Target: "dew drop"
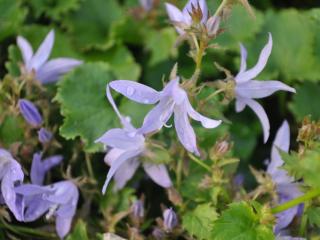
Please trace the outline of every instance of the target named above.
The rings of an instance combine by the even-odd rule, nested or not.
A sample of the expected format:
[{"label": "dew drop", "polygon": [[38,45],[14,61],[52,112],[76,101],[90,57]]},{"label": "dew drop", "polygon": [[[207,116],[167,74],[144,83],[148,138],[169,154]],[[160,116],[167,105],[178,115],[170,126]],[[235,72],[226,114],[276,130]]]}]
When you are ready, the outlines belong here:
[{"label": "dew drop", "polygon": [[128,87],[127,90],[127,94],[128,96],[132,96],[134,94],[135,90],[134,88],[130,87]]}]

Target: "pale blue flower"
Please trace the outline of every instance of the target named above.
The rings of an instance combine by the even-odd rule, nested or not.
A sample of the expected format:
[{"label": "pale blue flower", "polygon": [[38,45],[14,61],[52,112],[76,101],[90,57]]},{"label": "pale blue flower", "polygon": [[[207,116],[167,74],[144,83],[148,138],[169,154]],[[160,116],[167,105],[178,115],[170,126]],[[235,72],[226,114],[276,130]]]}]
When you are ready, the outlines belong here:
[{"label": "pale blue flower", "polygon": [[0,172],[1,190],[0,192],[2,196],[3,201],[14,215],[18,221],[23,221],[23,205],[21,196],[18,196],[15,191],[15,186],[20,184],[23,182],[24,176],[22,169],[20,165],[12,156],[9,152],[5,150],[0,148]]},{"label": "pale blue flower", "polygon": [[[289,150],[290,138],[290,130],[287,121],[285,121],[279,129],[274,140],[271,153],[271,160],[269,166],[268,164],[267,172],[271,177],[276,186],[276,190],[278,195],[279,202],[277,203],[281,204],[300,196],[302,193],[300,192],[298,184],[294,182],[294,179],[288,175],[287,171],[281,168],[284,163],[279,152],[279,150],[286,152],[290,151]],[[298,214],[299,210],[299,205],[291,208],[276,215],[277,221],[274,231],[278,233],[283,229],[287,227],[292,221],[294,217]]]},{"label": "pale blue flower", "polygon": [[41,186],[33,184],[24,184],[19,186],[15,188],[16,193],[23,196],[24,204],[24,222],[30,222],[34,221],[42,216],[46,213],[46,218],[48,219],[54,216],[56,220],[56,229],[58,236],[62,239],[67,235],[71,228],[71,223],[76,211],[79,195],[78,189],[74,183],[70,181],[62,181],[46,186]]},{"label": "pale blue flower", "polygon": [[63,159],[64,158],[60,155],[55,155],[42,160],[42,153],[35,153],[33,156],[30,177],[31,177],[31,181],[33,184],[42,185],[44,181],[45,175],[49,170],[59,164]]},{"label": "pale blue flower", "polygon": [[201,122],[202,126],[206,128],[215,128],[221,124],[221,120],[212,120],[196,112],[189,101],[186,91],[180,86],[178,77],[169,82],[162,91],[159,92],[145,85],[131,81],[123,80],[114,81],[109,84],[111,88],[127,97],[128,98],[139,103],[146,104],[151,104],[158,103],[146,116],[142,127],[138,129],[138,133],[146,134],[160,130],[168,121],[174,113],[174,118],[175,128],[179,139],[182,144],[188,151],[197,155],[200,155],[197,146],[195,133],[189,121],[189,117],[197,121]]},{"label": "pale blue flower", "polygon": [[34,54],[32,48],[29,42],[24,38],[20,36],[17,37],[17,44],[20,49],[23,59],[25,70],[29,73],[34,72],[37,80],[44,84],[54,82],[58,80],[61,75],[68,72],[82,63],[83,62],[75,59],[67,58],[59,58],[53,59],[48,61],[54,42],[54,32],[52,29],[45,38],[36,52]]},{"label": "pale blue flower", "polygon": [[38,138],[40,142],[44,144],[50,142],[53,136],[52,132],[51,132],[48,130],[44,128],[41,128],[38,132]]},{"label": "pale blue flower", "polygon": [[[105,193],[107,187],[112,177],[115,179],[115,189],[121,189],[132,177],[140,164],[139,158],[146,150],[144,136],[135,129],[130,122],[130,118],[122,116],[112,98],[109,88],[107,86],[107,95],[108,99],[119,118],[123,126],[123,128],[112,129],[108,131],[96,141],[101,143],[111,148],[105,156],[105,162],[111,166],[106,179],[102,192]],[[172,185],[170,178],[165,165],[161,164],[154,164],[146,162],[142,164],[145,171],[155,183],[165,188],[171,187]]]},{"label": "pale blue flower", "polygon": [[37,108],[31,101],[24,99],[20,99],[18,103],[20,112],[24,118],[30,125],[34,127],[38,127],[43,123],[43,119]]},{"label": "pale blue flower", "polygon": [[256,101],[254,99],[264,98],[271,95],[275,92],[280,90],[287,91],[295,93],[295,89],[279,81],[262,81],[254,80],[264,68],[266,64],[271,53],[272,47],[272,36],[270,33],[268,42],[262,50],[259,57],[257,64],[252,68],[247,70],[247,66],[246,62],[247,56],[247,52],[243,45],[241,45],[241,61],[240,70],[235,79],[236,111],[239,112],[243,111],[246,106],[250,107],[255,113],[258,117],[262,125],[264,134],[264,142],[268,141],[270,129],[270,125],[268,117],[265,111],[261,105]]}]

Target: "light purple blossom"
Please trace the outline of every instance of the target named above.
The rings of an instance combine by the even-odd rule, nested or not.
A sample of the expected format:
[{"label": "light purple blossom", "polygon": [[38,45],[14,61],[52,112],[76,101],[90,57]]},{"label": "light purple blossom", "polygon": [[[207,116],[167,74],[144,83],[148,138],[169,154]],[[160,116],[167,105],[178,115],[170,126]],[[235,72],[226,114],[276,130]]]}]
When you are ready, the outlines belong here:
[{"label": "light purple blossom", "polygon": [[[139,158],[146,151],[145,144],[145,139],[143,135],[137,132],[137,130],[132,126],[128,117],[123,117],[115,104],[111,95],[109,87],[107,87],[107,95],[108,99],[119,118],[123,126],[122,130],[119,128],[108,130],[103,136],[95,141],[101,143],[111,148],[105,156],[105,162],[111,166],[106,179],[102,192],[105,193],[107,187],[112,177],[115,179],[115,190],[123,188],[127,181],[131,179],[140,164]],[[165,188],[171,187],[172,185],[170,178],[165,165],[161,164],[154,164],[146,162],[142,164],[145,171],[155,183]]]},{"label": "light purple blossom", "polygon": [[29,73],[35,72],[37,80],[44,84],[53,82],[57,81],[60,76],[68,72],[82,63],[83,62],[75,59],[67,58],[59,58],[53,59],[48,61],[54,42],[54,32],[52,29],[45,38],[36,52],[34,54],[32,48],[30,44],[26,39],[21,36],[17,36],[17,44],[22,54],[25,70]]},{"label": "light purple blossom", "polygon": [[144,10],[148,12],[149,11],[153,8],[154,0],[139,0],[140,4],[143,8]]},{"label": "light purple blossom", "polygon": [[12,156],[9,152],[3,149],[0,149],[0,173],[1,189],[0,193],[2,196],[4,202],[13,214],[18,221],[23,221],[23,209],[22,198],[16,194],[15,190],[15,186],[23,182],[24,176],[22,169],[20,165]]},{"label": "light purple blossom", "polygon": [[178,225],[178,219],[176,214],[173,210],[172,208],[168,208],[170,209],[166,209],[163,213],[164,225],[164,227],[166,231],[170,231]]},{"label": "light purple blossom", "polygon": [[210,35],[214,34],[218,31],[220,23],[220,19],[219,17],[215,17],[213,16],[209,18],[208,13],[208,9],[207,5],[206,0],[189,0],[187,4],[185,6],[182,11],[180,10],[175,6],[169,3],[165,3],[167,13],[172,23],[176,25],[176,29],[179,34],[181,35],[185,34],[185,30],[191,27],[193,23],[192,17],[191,15],[193,11],[193,6],[196,10],[199,6],[202,14],[202,18],[200,22],[206,27]]},{"label": "light purple blossom", "polygon": [[52,132],[51,132],[48,130],[44,128],[41,128],[38,132],[38,138],[40,142],[44,144],[50,142],[53,136]]},{"label": "light purple blossom", "polygon": [[221,124],[221,120],[212,120],[196,112],[189,101],[186,91],[180,86],[178,77],[169,82],[162,91],[159,92],[145,85],[131,81],[123,80],[114,81],[109,84],[111,88],[127,97],[128,98],[139,103],[146,104],[151,104],[158,103],[146,116],[142,127],[138,129],[138,133],[145,134],[160,130],[167,122],[174,113],[174,118],[175,128],[179,139],[182,144],[188,151],[197,155],[200,155],[196,143],[196,135],[189,121],[189,117],[197,121],[201,122],[202,126],[206,128],[215,128]]},{"label": "light purple blossom", "polygon": [[41,125],[43,121],[42,117],[37,108],[31,101],[24,99],[20,99],[18,103],[20,112],[24,118],[30,125],[34,127],[38,127]]},{"label": "light purple blossom", "polygon": [[[289,150],[290,138],[290,130],[286,120],[279,129],[277,133],[272,147],[270,164],[268,165],[267,172],[271,177],[276,186],[276,190],[278,194],[279,204],[281,204],[293,199],[303,194],[300,191],[297,183],[295,183],[293,178],[289,176],[286,170],[280,169],[284,162],[283,161],[279,152],[279,150],[286,152],[290,151]],[[274,230],[277,234],[283,229],[287,227],[292,221],[294,217],[298,214],[299,210],[299,205],[277,214],[277,222]]]},{"label": "light purple blossom", "polygon": [[269,38],[268,42],[262,50],[259,57],[258,61],[256,65],[250,69],[247,69],[247,65],[246,61],[247,57],[247,52],[244,46],[241,44],[241,61],[240,70],[235,78],[236,88],[235,86],[236,102],[236,111],[239,112],[243,111],[246,106],[250,107],[255,113],[258,117],[262,125],[264,134],[264,142],[268,141],[270,129],[270,125],[268,117],[265,111],[261,105],[256,101],[254,99],[264,98],[271,95],[275,92],[281,90],[295,93],[295,89],[279,81],[262,81],[254,80],[264,68],[266,64],[271,53],[272,47],[272,36],[269,32]]},{"label": "light purple blossom", "polygon": [[77,206],[79,194],[78,190],[75,184],[70,181],[62,181],[46,186],[41,186],[33,184],[27,184],[21,185],[15,188],[15,191],[23,197],[25,206],[24,207],[24,221],[29,222],[33,221],[39,218],[46,213],[46,218],[48,219],[55,215],[56,221],[56,229],[58,236],[62,239],[67,235],[70,230],[73,217],[75,214]]},{"label": "light purple blossom", "polygon": [[33,184],[42,185],[44,181],[45,175],[49,170],[57,165],[61,162],[63,158],[61,155],[57,155],[49,157],[43,160],[42,159],[42,153],[36,153],[33,155],[33,159],[31,168],[31,172],[30,177],[31,177],[31,181]]}]

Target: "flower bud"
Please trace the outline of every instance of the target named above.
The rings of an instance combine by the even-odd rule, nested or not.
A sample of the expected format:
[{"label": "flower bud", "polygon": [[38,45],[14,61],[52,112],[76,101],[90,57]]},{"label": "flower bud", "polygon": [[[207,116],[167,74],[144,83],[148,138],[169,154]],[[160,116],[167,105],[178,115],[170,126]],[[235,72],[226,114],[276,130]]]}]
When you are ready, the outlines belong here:
[{"label": "flower bud", "polygon": [[152,236],[157,240],[161,240],[165,238],[165,232],[159,228],[154,228],[154,230],[152,232]]},{"label": "flower bud", "polygon": [[170,231],[178,225],[178,221],[176,213],[174,212],[172,208],[168,208],[170,209],[166,209],[163,214],[164,224],[164,226],[165,230]]},{"label": "flower bud", "polygon": [[51,132],[44,128],[41,128],[38,132],[38,138],[40,142],[44,144],[45,143],[47,143],[52,139],[53,135]]},{"label": "flower bud", "polygon": [[226,140],[219,140],[221,141],[217,141],[213,148],[211,149],[210,154],[211,159],[222,158],[230,149],[230,143]]},{"label": "flower bud", "polygon": [[143,201],[141,200],[137,200],[132,204],[131,209],[132,213],[135,218],[140,219],[144,217],[144,210]]},{"label": "flower bud", "polygon": [[20,112],[24,118],[31,126],[36,127],[37,127],[42,124],[43,120],[41,115],[35,105],[31,102],[25,99],[20,99],[18,103],[19,105]]},{"label": "flower bud", "polygon": [[207,32],[209,36],[213,36],[217,35],[217,34],[219,30],[221,18],[219,17],[213,16],[209,18],[206,24]]}]

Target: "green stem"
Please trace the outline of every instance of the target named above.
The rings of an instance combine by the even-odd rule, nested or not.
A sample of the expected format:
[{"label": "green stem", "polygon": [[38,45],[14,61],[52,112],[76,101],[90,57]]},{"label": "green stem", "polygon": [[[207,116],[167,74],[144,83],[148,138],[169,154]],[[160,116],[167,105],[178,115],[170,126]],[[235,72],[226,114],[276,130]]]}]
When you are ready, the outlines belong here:
[{"label": "green stem", "polygon": [[183,157],[182,155],[178,161],[177,170],[177,185],[178,189],[180,188],[182,177],[183,160]]},{"label": "green stem", "polygon": [[221,13],[221,12],[225,6],[228,2],[230,0],[223,0],[216,11],[214,15],[216,17],[220,15]]},{"label": "green stem", "polygon": [[89,176],[93,179],[94,179],[94,175],[92,166],[91,161],[91,160],[88,154],[86,152],[85,157],[86,163],[89,174]]},{"label": "green stem", "polygon": [[310,200],[320,195],[320,189],[316,189],[318,190],[312,190],[301,196],[284,203],[275,207],[271,210],[273,214],[276,214],[282,212],[291,208],[295,206]]},{"label": "green stem", "polygon": [[212,172],[210,166],[209,166],[199,159],[192,155],[193,154],[188,153],[188,155],[191,159],[192,160],[205,169],[209,172]]}]

